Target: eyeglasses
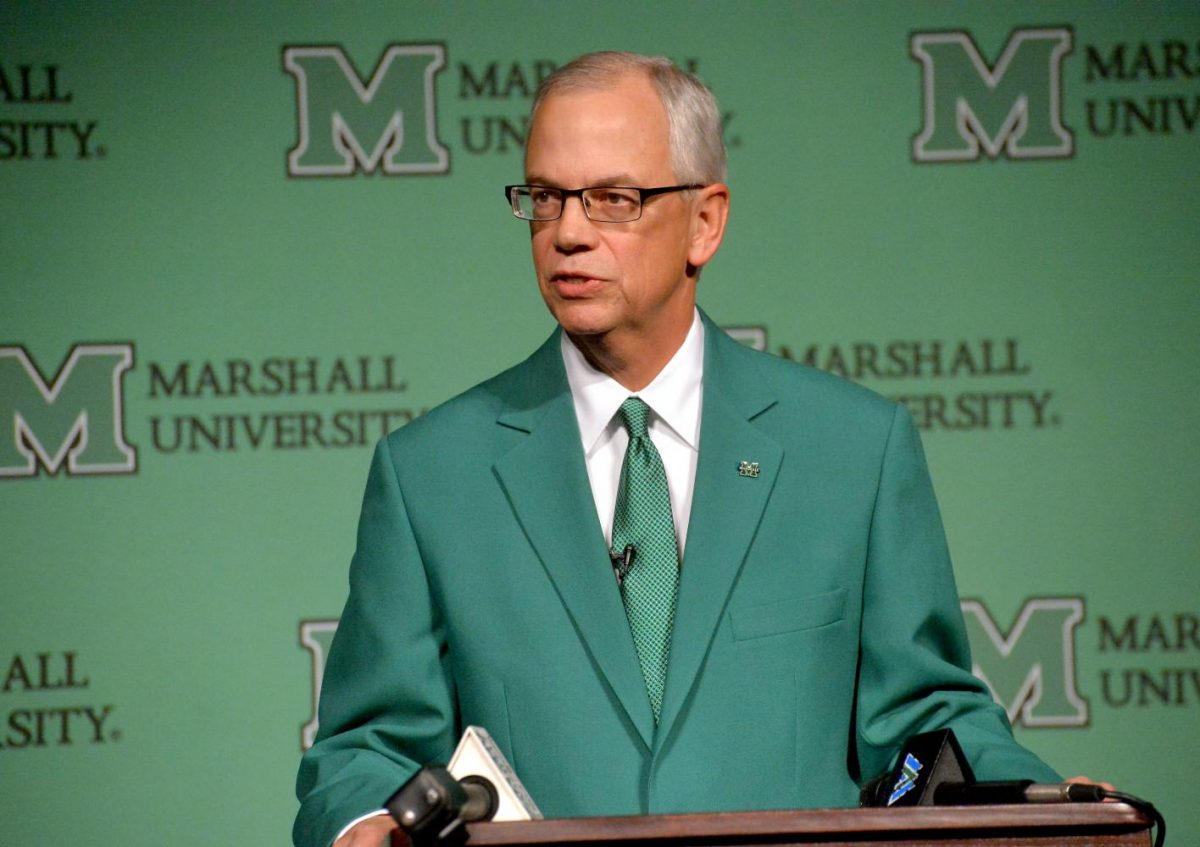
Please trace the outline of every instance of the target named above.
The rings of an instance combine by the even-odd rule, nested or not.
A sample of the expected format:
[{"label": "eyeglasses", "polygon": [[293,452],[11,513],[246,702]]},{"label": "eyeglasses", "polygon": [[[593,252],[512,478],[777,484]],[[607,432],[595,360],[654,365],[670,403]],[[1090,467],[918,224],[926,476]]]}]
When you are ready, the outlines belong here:
[{"label": "eyeglasses", "polygon": [[561,217],[566,199],[573,196],[579,197],[586,215],[591,221],[616,223],[636,221],[641,218],[645,200],[656,195],[702,188],[702,183],[648,188],[611,186],[565,189],[533,185],[505,185],[505,195],[511,204],[513,215],[520,219],[539,222],[552,221]]}]

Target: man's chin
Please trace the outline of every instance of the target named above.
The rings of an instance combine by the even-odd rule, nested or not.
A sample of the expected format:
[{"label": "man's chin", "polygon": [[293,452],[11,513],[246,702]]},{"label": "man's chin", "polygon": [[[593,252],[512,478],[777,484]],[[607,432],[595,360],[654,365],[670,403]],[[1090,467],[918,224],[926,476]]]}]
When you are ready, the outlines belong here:
[{"label": "man's chin", "polygon": [[594,302],[590,303],[570,301],[564,302],[560,301],[549,305],[552,315],[567,334],[573,337],[588,337],[604,335],[614,329],[614,319],[610,309]]}]

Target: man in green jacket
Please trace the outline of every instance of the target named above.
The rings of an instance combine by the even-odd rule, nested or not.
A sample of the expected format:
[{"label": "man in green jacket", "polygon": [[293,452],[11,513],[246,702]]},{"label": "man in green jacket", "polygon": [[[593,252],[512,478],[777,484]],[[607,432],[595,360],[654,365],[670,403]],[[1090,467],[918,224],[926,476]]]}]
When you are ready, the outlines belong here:
[{"label": "man in green jacket", "polygon": [[522,185],[506,189],[514,215],[528,221],[537,283],[560,328],[529,359],[412,422],[379,444],[367,484],[348,599],[323,678],[319,737],[301,764],[295,842],[302,847],[375,847],[393,825],[377,810],[421,764],[447,761],[465,725],[489,730],[547,817],[855,805],[860,784],[887,768],[909,735],[952,726],[980,779],[1058,780],[1054,771],[1015,743],[1003,711],[973,675],[941,523],[918,437],[904,409],[851,383],[743,347],[727,337],[696,308],[697,277],[721,244],[730,205],[718,111],[707,88],[665,60],[608,52],[579,58],[545,81],[534,104]]}]

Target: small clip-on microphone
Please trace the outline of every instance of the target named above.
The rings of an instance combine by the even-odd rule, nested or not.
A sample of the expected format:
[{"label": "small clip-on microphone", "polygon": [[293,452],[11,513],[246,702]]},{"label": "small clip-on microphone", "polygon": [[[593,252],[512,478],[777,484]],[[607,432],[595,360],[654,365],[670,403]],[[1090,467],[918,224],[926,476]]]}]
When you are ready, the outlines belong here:
[{"label": "small clip-on microphone", "polygon": [[624,579],[628,574],[632,567],[637,550],[634,544],[627,544],[622,551],[611,550],[609,554],[614,573],[618,586],[622,585]]}]

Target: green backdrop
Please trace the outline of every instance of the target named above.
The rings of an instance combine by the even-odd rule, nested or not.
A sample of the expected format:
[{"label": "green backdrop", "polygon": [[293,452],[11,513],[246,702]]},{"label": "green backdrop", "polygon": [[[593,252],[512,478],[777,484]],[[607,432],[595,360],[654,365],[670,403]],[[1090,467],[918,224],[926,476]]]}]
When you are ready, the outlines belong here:
[{"label": "green backdrop", "polygon": [[698,70],[725,109],[734,212],[725,245],[701,282],[701,305],[742,341],[833,370],[907,403],[922,429],[955,560],[978,668],[1018,723],[1019,738],[1062,771],[1104,778],[1160,804],[1180,845],[1200,840],[1190,783],[1200,735],[1198,396],[1192,369],[1200,358],[1200,154],[1200,8],[1196,4],[860,2],[148,3],[6,3],[0,10],[0,687],[0,844],[35,847],[85,836],[91,844],[286,844],[295,805],[291,788],[328,638],[340,611],[370,446],[382,433],[526,355],[552,327],[532,280],[525,228],[506,212],[499,187],[520,178],[523,121],[537,76],[584,50],[614,48],[666,54]]}]

